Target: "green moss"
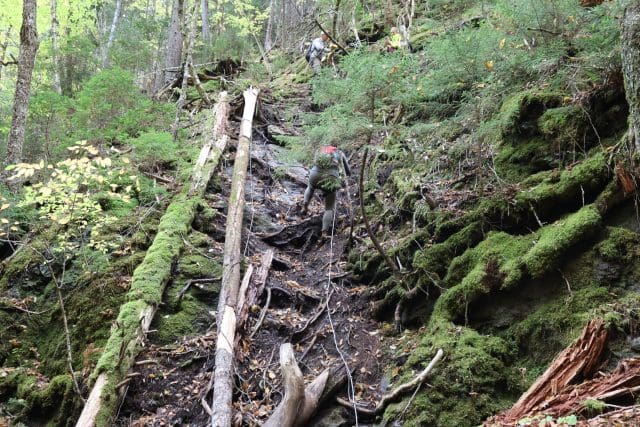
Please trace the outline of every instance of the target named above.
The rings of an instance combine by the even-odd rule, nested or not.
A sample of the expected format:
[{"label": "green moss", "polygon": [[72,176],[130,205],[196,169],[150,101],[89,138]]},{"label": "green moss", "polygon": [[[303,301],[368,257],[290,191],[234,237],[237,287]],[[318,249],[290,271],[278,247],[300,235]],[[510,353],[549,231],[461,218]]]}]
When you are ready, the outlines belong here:
[{"label": "green moss", "polygon": [[590,416],[594,416],[603,413],[607,406],[604,402],[597,399],[586,399],[581,405],[584,409]]},{"label": "green moss", "polygon": [[517,94],[505,100],[496,119],[500,124],[500,129],[503,136],[532,132],[532,127],[531,122],[535,122],[546,109],[561,105],[563,98],[562,94],[555,92],[532,90],[528,90]]},{"label": "green moss", "polygon": [[158,331],[153,338],[154,343],[163,344],[169,344],[174,342],[182,337],[206,330],[214,320],[209,312],[209,307],[205,304],[198,301],[190,295],[185,295],[180,304],[177,312],[166,314],[162,312],[158,313],[154,321],[153,328]]},{"label": "green moss", "polygon": [[131,301],[142,299],[148,304],[157,306],[161,302],[163,287],[171,273],[171,266],[178,256],[183,245],[182,240],[189,234],[191,221],[195,214],[195,208],[201,199],[195,198],[189,198],[182,194],[177,196],[168,208],[159,225],[157,234],[152,245],[149,249],[142,264],[135,270],[130,290],[127,299]]},{"label": "green moss", "polygon": [[435,311],[438,315],[451,320],[457,319],[464,314],[470,304],[483,295],[499,289],[508,289],[517,285],[526,277],[540,278],[557,268],[570,248],[594,235],[600,226],[600,216],[593,206],[589,205],[563,219],[542,228],[535,233],[523,236],[513,236],[503,232],[492,232],[479,244],[453,260],[450,264],[443,283],[451,287],[442,294],[435,306]]},{"label": "green moss", "polygon": [[[429,362],[439,348],[443,349],[446,358],[435,367],[433,374],[428,381],[431,386],[425,391],[421,391],[408,407],[403,425],[410,426],[430,425],[447,426],[467,426],[478,425],[488,416],[507,407],[510,399],[515,399],[522,387],[519,383],[514,371],[508,365],[517,350],[500,338],[482,335],[472,329],[453,325],[441,319],[434,318],[430,323],[419,346],[414,350],[408,360],[406,365],[420,369]],[[407,405],[408,396],[403,402],[389,407],[385,413],[384,418],[389,421],[395,419]],[[412,376],[413,372],[407,372],[406,377]]]},{"label": "green moss", "polygon": [[514,286],[522,280],[524,274],[523,272],[521,258],[531,248],[531,239],[526,236],[513,236],[503,232],[491,232],[483,241],[474,248],[468,250],[463,254],[452,261],[449,267],[444,282],[450,287],[437,301],[435,309],[439,316],[452,320],[457,318],[465,312],[469,304],[482,295],[498,289],[506,289]]},{"label": "green moss", "polygon": [[[523,364],[527,366],[539,366],[548,363],[555,355],[569,344],[580,332],[589,319],[594,315],[592,311],[613,298],[607,287],[587,286],[587,287],[575,290],[569,295],[559,296],[540,306],[519,322],[508,328],[504,336],[517,344],[523,358]],[[531,372],[534,376],[542,372]],[[530,377],[531,381],[536,377]]]},{"label": "green moss", "polygon": [[0,398],[11,396],[7,403],[7,409],[11,409],[14,416],[28,425],[65,426],[74,426],[75,415],[79,412],[81,402],[76,398],[71,377],[67,374],[55,376],[48,383],[45,377],[34,375],[34,371],[29,371],[22,369],[16,369],[4,378],[0,378]]},{"label": "green moss", "polygon": [[601,191],[608,182],[611,175],[608,157],[604,152],[597,152],[569,170],[565,170],[559,173],[555,172],[543,173],[539,176],[534,176],[520,185],[526,186],[530,183],[536,184],[527,190],[518,193],[515,199],[516,203],[527,205],[533,205],[541,211],[547,211],[551,209],[557,209],[557,205],[577,204],[585,197],[593,197],[592,195]]},{"label": "green moss", "polygon": [[554,167],[557,163],[550,149],[550,144],[545,140],[538,138],[533,138],[502,145],[499,149],[499,152],[495,159],[497,172],[500,177],[508,181],[513,182],[519,181],[534,173]]},{"label": "green moss", "polygon": [[446,267],[455,256],[478,243],[482,238],[482,228],[480,222],[472,222],[457,232],[452,235],[442,243],[438,243],[417,252],[415,254],[413,261],[413,266],[421,270],[443,277],[446,271]]},{"label": "green moss", "polygon": [[556,108],[552,108],[547,110],[539,117],[537,122],[540,133],[553,143],[556,149],[567,149],[577,143],[582,143],[587,129],[587,120],[586,115],[582,107],[574,105]]},{"label": "green moss", "polygon": [[563,256],[569,248],[580,242],[585,240],[594,235],[601,225],[601,217],[593,205],[589,205],[563,219],[541,229],[533,247],[524,257],[523,261],[532,277],[539,278],[559,266]]},{"label": "green moss", "polygon": [[640,236],[636,233],[626,229],[618,227],[607,227],[608,234],[606,239],[598,244],[595,248],[596,253],[605,261],[621,263],[628,262],[635,260],[637,256],[640,244]]}]

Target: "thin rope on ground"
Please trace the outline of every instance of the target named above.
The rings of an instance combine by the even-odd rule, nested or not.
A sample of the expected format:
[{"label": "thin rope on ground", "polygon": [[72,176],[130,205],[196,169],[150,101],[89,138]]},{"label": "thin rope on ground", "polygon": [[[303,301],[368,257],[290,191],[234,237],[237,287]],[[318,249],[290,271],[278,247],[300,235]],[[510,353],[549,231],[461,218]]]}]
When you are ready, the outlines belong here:
[{"label": "thin rope on ground", "polygon": [[330,253],[328,277],[327,283],[325,287],[325,291],[327,295],[327,313],[335,347],[345,367],[348,380],[348,396],[350,401],[353,402],[353,407],[356,427],[358,426],[358,414],[356,404],[354,384],[350,368],[346,359],[339,346],[334,325],[331,314],[330,301],[332,293],[329,293],[329,288],[332,284],[331,279],[333,260],[333,248],[337,208],[337,199],[334,208],[332,222],[332,227],[330,239]]},{"label": "thin rope on ground", "polygon": [[249,145],[249,169],[250,191],[250,195],[251,213],[247,236],[243,253],[243,256],[246,257],[248,252],[248,248],[254,220],[255,213],[254,200],[254,183],[252,171],[252,155],[251,157],[253,142],[254,141],[250,140]]}]

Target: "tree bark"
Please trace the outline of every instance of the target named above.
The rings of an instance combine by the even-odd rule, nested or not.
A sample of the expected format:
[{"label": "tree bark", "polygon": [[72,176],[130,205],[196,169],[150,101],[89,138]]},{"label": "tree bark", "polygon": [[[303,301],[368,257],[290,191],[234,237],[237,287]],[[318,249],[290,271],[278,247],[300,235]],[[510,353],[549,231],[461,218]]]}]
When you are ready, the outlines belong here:
[{"label": "tree bark", "polygon": [[246,180],[249,157],[249,152],[252,130],[252,122],[259,90],[250,88],[243,93],[245,104],[236,154],[230,194],[229,198],[223,259],[223,269],[221,287],[218,304],[218,313],[217,317],[218,333],[216,348],[213,398],[211,423],[212,427],[230,427],[232,418],[233,370],[233,344],[235,339],[236,319],[236,312],[240,282],[241,238],[245,191],[244,186]]},{"label": "tree bark", "polygon": [[[193,46],[195,37],[196,17],[196,10],[198,2],[194,0],[193,6],[189,14],[190,21],[190,26],[187,45],[187,50],[183,70],[183,75],[180,94],[176,108],[176,114],[173,129],[173,139],[177,140],[179,125],[180,114],[184,106],[188,85],[188,81],[190,69],[190,65],[192,61]],[[195,79],[197,79],[196,75]]]},{"label": "tree bark", "polygon": [[335,5],[335,9],[333,12],[332,29],[332,33],[337,39],[337,23],[339,11],[341,3],[341,0],[336,0]]},{"label": "tree bark", "polygon": [[51,0],[51,27],[52,49],[52,58],[53,82],[53,86],[55,93],[62,94],[61,85],[59,67],[59,58],[58,35],[58,25],[59,23],[57,17],[57,0]]},{"label": "tree bark", "polygon": [[640,46],[637,41],[640,40],[640,1],[636,0],[629,4],[625,9],[621,35],[622,43],[621,49],[622,57],[622,64],[626,96],[629,106],[629,130],[628,135],[637,153],[640,153]]},{"label": "tree bark", "polygon": [[183,38],[181,28],[181,24],[183,16],[183,0],[173,0],[173,5],[170,25],[168,30],[167,45],[165,61],[165,66],[163,82],[163,86],[170,81],[172,81],[179,72],[182,55]]},{"label": "tree bark", "polygon": [[205,42],[210,41],[211,37],[209,21],[209,0],[202,0],[201,10],[202,30],[202,37]]},{"label": "tree bark", "polygon": [[25,135],[25,125],[28,108],[32,75],[35,59],[39,44],[38,40],[36,24],[36,0],[24,0],[23,5],[23,14],[22,25],[20,33],[20,51],[18,61],[18,72],[14,100],[12,120],[7,147],[7,156],[5,161],[5,165],[19,163],[22,159],[22,151]]},{"label": "tree bark", "polygon": [[1,81],[2,74],[2,70],[3,68],[6,55],[6,49],[7,49],[11,31],[12,27],[10,25],[5,32],[5,37],[2,43],[0,43],[0,79]]},{"label": "tree bark", "polygon": [[227,145],[228,137],[226,133],[229,110],[227,93],[222,92],[213,114],[213,128],[203,147],[206,154],[201,154],[193,170],[190,192],[185,191],[174,198],[160,222],[159,230],[143,261],[134,272],[131,286],[126,299],[127,303],[121,306],[118,318],[92,376],[96,379],[89,397],[75,427],[110,426],[113,412],[118,405],[120,390],[113,393],[116,385],[126,374],[138,353],[157,308],[161,301],[165,286],[171,275],[172,265],[182,249],[183,236],[188,233],[195,214],[198,203]]},{"label": "tree bark", "polygon": [[272,35],[274,8],[274,0],[269,0],[269,15],[266,28],[265,33],[264,49],[267,53],[271,51],[273,42],[272,41]]},{"label": "tree bark", "polygon": [[116,0],[116,7],[113,18],[111,26],[107,43],[103,53],[102,62],[103,67],[107,67],[109,63],[109,52],[113,44],[115,36],[117,26],[122,10],[124,0]]}]

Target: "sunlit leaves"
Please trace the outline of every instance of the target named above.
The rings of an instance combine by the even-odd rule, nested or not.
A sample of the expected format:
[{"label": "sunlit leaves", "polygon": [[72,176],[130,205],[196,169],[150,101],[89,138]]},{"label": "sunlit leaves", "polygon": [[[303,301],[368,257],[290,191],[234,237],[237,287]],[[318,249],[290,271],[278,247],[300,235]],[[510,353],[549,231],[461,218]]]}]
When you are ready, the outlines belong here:
[{"label": "sunlit leaves", "polygon": [[[105,253],[115,244],[100,237],[101,230],[113,223],[116,218],[105,213],[101,204],[108,200],[118,200],[128,204],[131,200],[130,193],[140,188],[137,175],[131,175],[131,170],[115,166],[111,158],[100,156],[97,148],[86,141],[80,141],[68,148],[74,157],[63,160],[53,165],[46,165],[43,161],[33,164],[21,163],[8,168],[14,172],[12,179],[22,180],[29,179],[29,185],[25,185],[23,201],[19,205],[36,207],[42,220],[55,223],[62,227],[59,236],[59,250],[70,250],[74,244],[78,244],[77,234],[85,235],[88,231],[89,246]],[[2,203],[0,211],[10,207],[8,203]],[[0,221],[4,224],[9,224],[3,217]]]}]

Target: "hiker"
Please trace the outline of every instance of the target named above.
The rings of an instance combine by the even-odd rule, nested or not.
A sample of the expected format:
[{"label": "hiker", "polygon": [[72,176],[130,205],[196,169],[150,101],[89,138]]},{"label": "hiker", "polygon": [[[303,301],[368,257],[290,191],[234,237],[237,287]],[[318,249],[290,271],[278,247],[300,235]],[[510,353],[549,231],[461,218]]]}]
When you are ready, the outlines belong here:
[{"label": "hiker", "polygon": [[314,39],[309,48],[305,56],[315,75],[319,74],[321,67],[321,62],[323,58],[324,54],[327,49],[324,43],[329,39],[328,35],[324,32],[322,32],[319,38]]},{"label": "hiker", "polygon": [[387,53],[392,53],[401,47],[402,43],[402,37],[399,33],[397,27],[391,27],[390,32],[390,37],[385,40],[385,45]]},{"label": "hiker", "polygon": [[341,175],[341,167],[347,176],[351,176],[351,171],[346,157],[342,151],[337,149],[337,147],[328,145],[321,147],[314,161],[314,165],[309,174],[308,185],[305,191],[303,205],[301,210],[303,215],[306,215],[309,204],[316,189],[322,189],[325,201],[325,208],[322,221],[322,230],[321,241],[327,238],[331,231],[336,203],[336,192],[344,185]]}]

